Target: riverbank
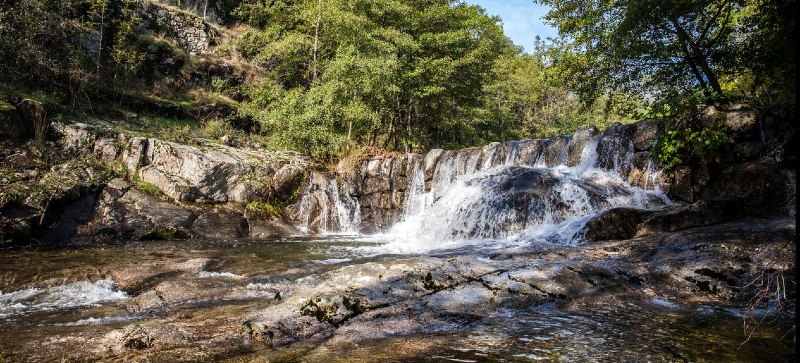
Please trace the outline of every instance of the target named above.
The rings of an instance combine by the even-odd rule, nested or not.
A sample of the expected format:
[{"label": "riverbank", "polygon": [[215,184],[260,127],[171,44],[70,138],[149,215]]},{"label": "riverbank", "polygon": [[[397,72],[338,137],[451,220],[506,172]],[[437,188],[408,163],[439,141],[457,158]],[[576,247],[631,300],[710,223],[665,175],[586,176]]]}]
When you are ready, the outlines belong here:
[{"label": "riverbank", "polygon": [[[788,358],[793,328],[795,225],[793,220],[746,219],[632,239],[581,243],[573,247],[536,242],[501,249],[488,245],[431,253],[425,256],[399,255],[364,256],[363,251],[381,244],[335,240],[267,242],[151,242],[73,250],[2,253],[4,272],[2,330],[16,333],[2,336],[0,345],[10,361],[225,361],[238,362],[283,361],[375,361],[375,357],[403,360],[426,360],[437,354],[473,359],[521,354],[546,359],[591,359],[616,354],[611,360],[639,359],[739,360]],[[615,342],[610,346],[585,344],[593,340]],[[496,341],[469,341],[479,335]]]},{"label": "riverbank", "polygon": [[713,164],[681,165],[666,171],[650,156],[662,126],[651,120],[599,130],[590,128],[559,138],[514,141],[458,150],[433,150],[425,154],[365,155],[340,162],[334,170],[319,167],[300,155],[231,146],[205,139],[181,144],[128,132],[112,133],[96,125],[52,124],[59,145],[50,148],[47,166],[35,162],[35,146],[4,150],[6,167],[2,213],[3,238],[17,246],[0,251],[0,325],[18,334],[0,337],[0,350],[11,361],[315,361],[434,360],[438,357],[478,360],[512,356],[525,359],[626,360],[636,359],[711,360],[793,359],[796,245],[793,117],[780,109],[743,111],[735,108],[705,113],[725,123],[731,140]]}]

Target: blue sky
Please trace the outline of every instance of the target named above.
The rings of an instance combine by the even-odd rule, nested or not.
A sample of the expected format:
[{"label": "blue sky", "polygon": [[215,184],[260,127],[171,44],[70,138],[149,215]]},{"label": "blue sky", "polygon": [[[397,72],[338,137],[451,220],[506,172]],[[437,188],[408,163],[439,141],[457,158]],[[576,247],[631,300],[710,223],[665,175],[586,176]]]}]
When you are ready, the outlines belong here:
[{"label": "blue sky", "polygon": [[526,51],[532,50],[534,37],[538,35],[543,38],[557,36],[557,30],[546,25],[541,18],[547,13],[548,8],[542,5],[535,4],[533,0],[463,0],[469,4],[479,5],[484,8],[489,15],[496,15],[502,18],[504,31],[507,36],[517,45],[523,46]]}]

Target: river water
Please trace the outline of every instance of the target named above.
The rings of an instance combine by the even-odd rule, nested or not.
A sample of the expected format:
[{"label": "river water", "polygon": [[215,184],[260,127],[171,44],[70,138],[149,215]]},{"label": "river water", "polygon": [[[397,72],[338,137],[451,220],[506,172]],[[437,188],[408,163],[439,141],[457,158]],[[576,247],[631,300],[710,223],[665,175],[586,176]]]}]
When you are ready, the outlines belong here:
[{"label": "river water", "polygon": [[[656,186],[632,187],[620,174],[630,163],[632,147],[623,145],[615,158],[598,146],[600,135],[589,138],[578,162],[569,167],[564,165],[569,143],[564,146],[557,165],[545,166],[542,155],[520,164],[515,143],[503,160],[494,157],[495,148],[484,154],[451,153],[441,157],[427,186],[421,163],[414,165],[401,222],[371,237],[336,234],[268,241],[254,240],[218,241],[134,241],[121,245],[0,251],[0,356],[15,361],[59,361],[58,353],[34,352],[36,344],[83,334],[107,335],[122,327],[166,319],[194,321],[230,319],[238,329],[245,315],[256,312],[280,297],[262,288],[267,281],[292,281],[348,266],[376,262],[387,263],[411,256],[451,257],[462,256],[486,260],[497,254],[539,244],[579,250],[583,224],[592,216],[614,207],[659,208],[674,203]],[[212,360],[247,361],[292,361],[329,362],[443,361],[462,362],[493,361],[625,362],[696,361],[720,362],[782,361],[793,354],[793,325],[785,320],[746,311],[657,299],[633,300],[603,300],[595,304],[568,308],[555,303],[501,308],[448,331],[423,331],[375,340],[347,341],[319,346],[300,343],[274,349],[232,352]],[[333,180],[321,186],[328,193],[322,206],[321,230],[337,232],[354,232],[361,218],[358,202]],[[150,292],[163,301],[163,305],[142,306],[137,296]],[[311,221],[312,199],[303,197],[300,204],[306,221]],[[660,173],[648,164],[647,178]]]},{"label": "river water", "polygon": [[[166,281],[203,282],[208,286],[234,286],[252,293],[233,296],[201,294],[167,309],[183,309],[197,314],[230,305],[256,309],[265,301],[257,283],[278,274],[297,277],[324,272],[351,264],[397,259],[398,255],[364,256],[361,251],[379,246],[375,243],[342,235],[315,239],[303,238],[275,241],[214,241],[138,242],[120,246],[42,250],[5,251],[0,253],[2,288],[0,301],[0,350],[11,356],[19,347],[54,336],[67,336],[89,331],[108,331],[134,323],[163,318],[164,310],[131,312],[124,303],[148,286],[139,286],[127,291],[120,290],[109,276],[137,265],[177,265],[189,260],[207,258],[215,261],[200,271],[166,273],[155,277],[147,284],[152,286]],[[464,362],[491,361],[711,361],[781,361],[788,355],[787,326],[766,320],[751,336],[745,312],[701,306],[684,306],[679,303],[653,300],[645,303],[625,301],[566,311],[553,304],[499,310],[457,332],[422,333],[313,349],[299,345],[247,354],[229,361],[294,360],[317,361],[441,361]],[[434,256],[447,257],[453,254],[483,256],[485,249],[431,252]],[[26,361],[38,361],[37,357],[24,357]]]}]

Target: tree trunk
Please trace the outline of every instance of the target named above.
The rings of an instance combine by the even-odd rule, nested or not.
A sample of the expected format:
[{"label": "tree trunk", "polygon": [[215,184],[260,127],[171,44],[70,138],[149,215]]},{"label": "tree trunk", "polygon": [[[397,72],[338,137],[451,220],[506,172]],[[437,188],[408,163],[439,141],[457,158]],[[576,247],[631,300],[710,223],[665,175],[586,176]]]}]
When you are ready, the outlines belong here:
[{"label": "tree trunk", "polygon": [[704,89],[706,96],[710,98],[712,95],[707,91],[709,86],[716,96],[721,96],[722,92],[718,78],[711,68],[705,55],[702,51],[697,43],[693,41],[691,37],[675,18],[669,18],[674,27],[679,40],[682,44],[682,48],[685,54],[685,59],[690,67],[696,79]]},{"label": "tree trunk", "polygon": [[314,38],[313,47],[312,74],[312,83],[316,81],[318,77],[317,56],[318,58],[318,44],[319,34],[321,23],[321,1],[323,0],[318,0],[317,5],[317,17],[316,21]]},{"label": "tree trunk", "polygon": [[695,49],[696,55],[698,59],[698,64],[703,72],[710,86],[717,96],[722,96],[722,90],[718,78],[715,73],[712,69],[705,56],[699,53],[700,52],[699,48],[695,44]]},{"label": "tree trunk", "polygon": [[692,60],[687,56],[685,60],[687,64],[690,68],[693,74],[700,84],[703,89],[704,96],[709,100],[712,98],[712,95],[708,88],[708,86],[699,70]]}]

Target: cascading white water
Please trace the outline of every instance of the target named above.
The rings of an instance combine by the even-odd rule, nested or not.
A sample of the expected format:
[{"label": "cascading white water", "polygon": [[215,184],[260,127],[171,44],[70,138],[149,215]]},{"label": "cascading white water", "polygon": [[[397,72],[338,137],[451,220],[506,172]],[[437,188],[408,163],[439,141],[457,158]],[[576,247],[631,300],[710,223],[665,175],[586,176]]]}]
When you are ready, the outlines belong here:
[{"label": "cascading white water", "polygon": [[557,155],[557,165],[549,168],[545,166],[543,150],[532,166],[516,162],[520,143],[511,141],[503,164],[493,166],[499,147],[484,150],[484,158],[478,169],[460,167],[464,153],[445,153],[436,165],[429,190],[425,191],[423,169],[418,165],[414,166],[402,220],[376,239],[389,242],[379,248],[388,252],[414,253],[486,242],[495,244],[536,240],[560,243],[570,243],[575,241],[582,226],[591,216],[613,207],[630,207],[647,208],[671,203],[665,194],[649,183],[657,171],[647,169],[648,190],[632,186],[626,182],[620,174],[625,167],[630,168],[632,145],[611,145],[617,154],[608,157],[605,167],[598,167],[598,136],[594,136],[585,143],[579,164],[571,167],[565,165],[568,156],[569,138]]},{"label": "cascading white water", "polygon": [[115,282],[110,280],[99,280],[94,282],[86,281],[80,281],[69,284],[40,289],[34,288],[4,293],[0,290],[0,319],[13,315],[37,311],[82,307],[114,301],[127,299],[128,295],[124,292],[117,290]]},{"label": "cascading white water", "polygon": [[319,234],[358,234],[361,218],[359,200],[348,193],[349,186],[345,184],[341,190],[337,180],[333,178],[329,179],[321,176],[315,175],[305,189],[302,195],[299,205],[299,219],[301,223],[298,227],[303,233],[310,233],[313,227]]}]

